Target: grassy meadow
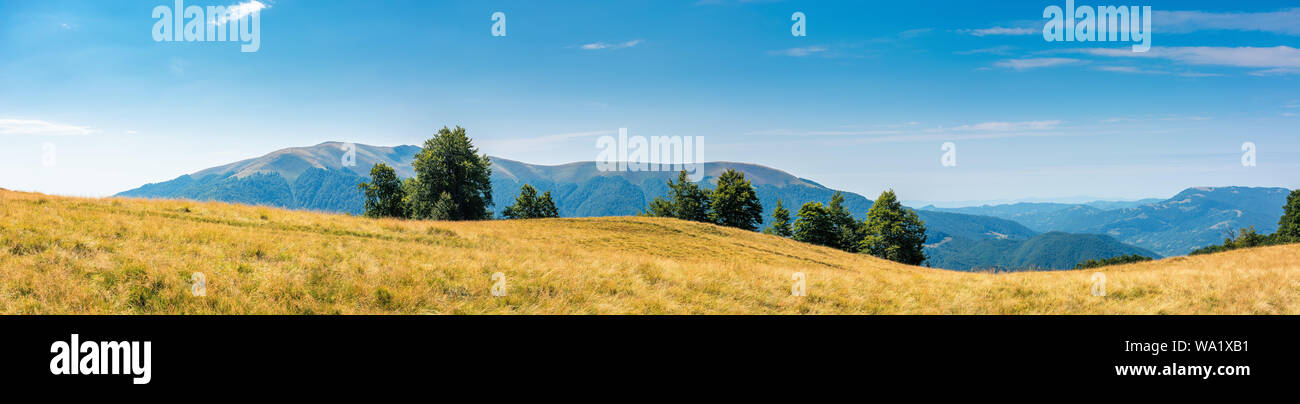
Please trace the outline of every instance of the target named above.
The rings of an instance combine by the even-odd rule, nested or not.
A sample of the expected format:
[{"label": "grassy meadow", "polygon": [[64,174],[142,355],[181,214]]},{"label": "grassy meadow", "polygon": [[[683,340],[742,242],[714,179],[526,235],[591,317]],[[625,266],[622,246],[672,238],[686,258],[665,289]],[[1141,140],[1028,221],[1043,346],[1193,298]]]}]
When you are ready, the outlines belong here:
[{"label": "grassy meadow", "polygon": [[[1300,314],[1300,245],[1275,246],[1077,271],[1006,273],[966,273],[904,265],[757,233],[672,219],[627,217],[470,222],[385,220],[220,203],[60,197],[0,190],[0,314],[897,314]],[[796,271],[805,275],[807,296],[791,296]],[[1104,272],[1106,296],[1093,296],[1093,272]],[[505,296],[493,296],[493,273],[505,274]],[[205,296],[194,296],[195,272],[203,275]]]}]

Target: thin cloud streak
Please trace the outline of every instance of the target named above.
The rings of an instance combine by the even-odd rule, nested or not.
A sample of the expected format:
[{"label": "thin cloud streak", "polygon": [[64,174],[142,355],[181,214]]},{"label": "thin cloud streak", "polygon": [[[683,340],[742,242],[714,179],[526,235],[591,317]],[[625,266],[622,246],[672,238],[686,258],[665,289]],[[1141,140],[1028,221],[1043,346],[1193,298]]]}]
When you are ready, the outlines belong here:
[{"label": "thin cloud streak", "polygon": [[1251,73],[1255,75],[1268,75],[1300,73],[1300,49],[1284,46],[1274,47],[1154,47],[1146,53],[1132,52],[1126,49],[1092,48],[1062,51],[1106,57],[1164,59],[1186,64],[1266,69]]},{"label": "thin cloud streak", "polygon": [[1286,35],[1300,35],[1300,7],[1270,12],[1238,12],[1220,13],[1200,11],[1165,11],[1155,10],[1153,16],[1153,25],[1158,26],[1161,32],[1172,33],[1186,33],[1205,30],[1227,30],[1265,32]]},{"label": "thin cloud streak", "polygon": [[0,135],[90,135],[95,131],[88,127],[64,124],[38,120],[0,119]]},{"label": "thin cloud streak", "polygon": [[1019,71],[1048,67],[1078,64],[1085,62],[1081,60],[1070,58],[1024,58],[1022,59],[1010,59],[1004,60],[994,63],[994,66]]},{"label": "thin cloud streak", "polygon": [[634,47],[644,42],[645,41],[639,39],[618,43],[596,42],[582,45],[578,48],[585,50],[609,50],[622,49]]},{"label": "thin cloud streak", "polygon": [[951,129],[955,131],[1014,131],[1037,130],[1048,130],[1056,128],[1061,122],[1060,120],[1048,120],[1046,121],[1003,122],[987,122],[970,125],[964,125]]},{"label": "thin cloud streak", "polygon": [[986,122],[963,125],[951,128],[930,128],[910,130],[900,130],[896,129],[847,131],[825,130],[800,131],[788,130],[769,130],[749,132],[745,135],[754,136],[831,137],[861,137],[853,141],[860,143],[906,142],[938,140],[942,141],[1020,137],[1067,136],[1074,136],[1055,130],[1063,122],[1059,120],[1044,120],[1042,121],[1005,122]]},{"label": "thin cloud streak", "polygon": [[776,56],[805,57],[825,53],[829,49],[824,46],[809,46],[807,47],[798,47],[786,49],[769,51],[768,54]]},{"label": "thin cloud streak", "polygon": [[1029,35],[1041,34],[1043,30],[1032,28],[1021,28],[1015,27],[1011,28],[1005,27],[990,27],[992,28],[974,29],[966,29],[956,30],[960,33],[979,37],[990,36],[1006,36]]}]

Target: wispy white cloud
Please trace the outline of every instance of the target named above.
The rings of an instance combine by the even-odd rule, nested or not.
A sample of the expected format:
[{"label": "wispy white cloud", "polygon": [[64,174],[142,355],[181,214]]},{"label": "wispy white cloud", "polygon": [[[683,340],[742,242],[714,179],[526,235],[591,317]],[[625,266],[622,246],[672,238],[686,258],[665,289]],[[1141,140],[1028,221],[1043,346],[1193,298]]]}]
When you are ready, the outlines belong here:
[{"label": "wispy white cloud", "polygon": [[1212,73],[1190,72],[1177,72],[1176,75],[1183,77],[1197,78],[1198,77],[1223,77],[1223,74]]},{"label": "wispy white cloud", "polygon": [[988,36],[1004,36],[1027,35],[1042,34],[1042,29],[1018,27],[990,27],[992,28],[972,29],[963,29],[957,30],[957,32],[971,35],[979,37]]},{"label": "wispy white cloud", "polygon": [[1192,78],[1203,77],[1219,77],[1224,76],[1221,74],[1207,73],[1183,71],[1184,72],[1176,72],[1167,70],[1142,68],[1134,66],[1108,65],[1103,65],[1094,67],[1095,70],[1116,73],[1135,74],[1158,75],[1173,75]]},{"label": "wispy white cloud", "polygon": [[882,124],[874,125],[874,127],[885,128],[914,128],[921,124],[920,122],[914,121],[907,121],[909,122],[902,123],[886,124]]},{"label": "wispy white cloud", "polygon": [[1152,18],[1154,26],[1158,26],[1161,32],[1170,33],[1185,33],[1203,30],[1226,30],[1266,32],[1287,35],[1300,35],[1300,8],[1292,8],[1270,12],[1235,12],[1221,13],[1201,11],[1155,11]]},{"label": "wispy white cloud", "polygon": [[0,119],[0,135],[88,135],[95,132],[91,128],[82,126],[71,125],[39,120]]},{"label": "wispy white cloud", "polygon": [[771,55],[797,57],[805,57],[819,54],[823,54],[829,50],[827,46],[809,46],[805,47],[798,47],[786,49],[769,51],[768,54]]},{"label": "wispy white cloud", "polygon": [[1149,115],[1140,117],[1118,117],[1102,120],[1101,122],[1109,124],[1127,122],[1169,122],[1192,121],[1204,121],[1211,120],[1211,117],[1192,115]]},{"label": "wispy white cloud", "polygon": [[1256,71],[1250,73],[1251,75],[1260,76],[1270,76],[1283,75],[1300,74],[1300,68],[1271,68],[1273,69],[1268,69]]},{"label": "wispy white cloud", "polygon": [[933,32],[933,28],[918,28],[905,30],[894,34],[866,39],[805,46],[784,49],[768,50],[766,54],[772,56],[803,57],[813,56],[827,58],[856,58],[876,56],[886,47],[905,48],[916,50],[910,41]]},{"label": "wispy white cloud", "polygon": [[1024,58],[1020,59],[1009,59],[996,62],[993,66],[1011,69],[1019,71],[1046,67],[1050,67],[1075,64],[1084,63],[1082,60],[1070,58]]},{"label": "wispy white cloud", "polygon": [[953,53],[960,55],[976,55],[980,54],[1003,55],[1009,55],[1015,47],[1008,45],[995,46],[995,47],[975,49],[964,51],[958,51]]},{"label": "wispy white cloud", "polygon": [[1073,132],[1037,131],[1035,132],[990,132],[954,134],[950,133],[939,133],[916,135],[891,136],[863,139],[860,143],[888,143],[911,142],[923,142],[982,140],[1017,138],[1066,137],[1071,136],[1085,136],[1090,134]]},{"label": "wispy white cloud", "polygon": [[1160,118],[1160,120],[1165,121],[1203,121],[1210,120],[1213,118],[1202,116],[1170,116],[1168,117]]},{"label": "wispy white cloud", "polygon": [[1061,120],[1046,120],[1042,121],[1003,122],[986,122],[955,127],[951,130],[958,131],[1015,131],[1038,130],[1047,130],[1054,129],[1061,124]]},{"label": "wispy white cloud", "polygon": [[1056,131],[1063,121],[1057,120],[1044,120],[1038,121],[1004,122],[986,122],[962,125],[950,128],[940,127],[918,128],[919,123],[911,122],[904,125],[882,125],[890,129],[846,130],[793,130],[783,129],[756,131],[745,134],[750,136],[771,135],[777,136],[832,137],[849,138],[856,142],[874,143],[889,142],[905,142],[939,140],[959,140],[1054,136],[1069,135],[1064,132]]},{"label": "wispy white cloud", "polygon": [[227,6],[227,14],[213,15],[208,16],[208,23],[211,25],[220,25],[227,24],[230,19],[238,20],[267,8],[270,8],[270,6],[257,0],[253,0],[233,5]]},{"label": "wispy white cloud", "polygon": [[784,136],[862,136],[893,135],[909,133],[901,130],[813,130],[802,131],[783,129],[777,129],[775,130],[764,130],[747,132],[746,135],[753,136],[771,135]]},{"label": "wispy white cloud", "polygon": [[644,42],[645,41],[639,39],[622,42],[613,43],[605,42],[597,42],[580,45],[579,49],[588,50],[621,49],[634,47]]},{"label": "wispy white cloud", "polygon": [[909,39],[921,36],[929,33],[934,30],[931,28],[919,28],[917,29],[910,29],[903,31],[898,34],[898,37],[902,39]]},{"label": "wispy white cloud", "polygon": [[1224,66],[1266,69],[1251,73],[1256,75],[1289,74],[1300,73],[1300,49],[1284,46],[1274,47],[1155,47],[1144,53],[1132,52],[1127,49],[1118,49],[1096,48],[1069,50],[1064,52],[1077,52],[1098,56],[1128,58],[1154,58],[1165,59],[1187,64]]},{"label": "wispy white cloud", "polygon": [[1098,66],[1094,68],[1097,70],[1102,71],[1122,73],[1141,74],[1164,74],[1168,72],[1152,70],[1145,70],[1132,66],[1108,66]]}]

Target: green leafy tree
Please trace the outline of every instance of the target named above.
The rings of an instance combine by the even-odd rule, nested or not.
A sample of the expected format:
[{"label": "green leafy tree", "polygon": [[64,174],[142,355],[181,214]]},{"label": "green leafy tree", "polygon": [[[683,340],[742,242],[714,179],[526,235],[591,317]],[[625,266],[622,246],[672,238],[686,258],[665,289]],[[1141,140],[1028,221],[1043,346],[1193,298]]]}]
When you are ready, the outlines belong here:
[{"label": "green leafy tree", "polygon": [[718,177],[717,184],[710,197],[710,216],[713,222],[720,225],[755,231],[762,222],[762,206],[750,181],[746,180],[742,172],[732,169],[727,169]]},{"label": "green leafy tree", "polygon": [[1252,225],[1241,229],[1234,235],[1230,230],[1228,238],[1224,241],[1226,245],[1230,245],[1234,248],[1247,248],[1265,245],[1268,240],[1266,236],[1258,233]]},{"label": "green leafy tree", "polygon": [[763,230],[765,234],[771,234],[787,238],[792,237],[792,233],[790,212],[783,207],[782,201],[779,198],[773,213],[773,223]]},{"label": "green leafy tree", "polygon": [[546,191],[537,201],[538,213],[538,217],[545,218],[558,218],[559,216],[558,210],[551,196],[550,191]]},{"label": "green leafy tree", "polygon": [[709,193],[695,183],[689,181],[687,172],[683,169],[679,174],[676,182],[668,180],[669,191],[667,199],[656,197],[642,214],[647,216],[670,217],[685,220],[704,222],[711,222],[711,218],[709,213],[710,205]]},{"label": "green leafy tree", "polygon": [[838,242],[838,236],[835,230],[834,222],[827,208],[819,202],[807,202],[799,209],[796,220],[793,225],[792,234],[794,240],[818,245],[834,247]]},{"label": "green leafy tree", "polygon": [[1274,240],[1281,243],[1294,242],[1300,242],[1300,189],[1292,191],[1288,196],[1284,209],[1284,213],[1279,222],[1278,228],[1274,234]]},{"label": "green leafy tree", "polygon": [[1279,243],[1280,233],[1276,233],[1271,236],[1261,235],[1255,230],[1253,226],[1250,227],[1238,229],[1229,229],[1223,244],[1219,245],[1211,245],[1194,250],[1188,255],[1196,255],[1223,252],[1237,249],[1254,247],[1275,244]]},{"label": "green leafy tree", "polygon": [[710,198],[708,192],[702,188],[699,184],[689,181],[687,172],[682,169],[675,185],[670,182],[671,193],[677,216],[679,219],[703,222],[710,222],[709,210],[710,206]]},{"label": "green leafy tree", "polygon": [[442,128],[434,137],[426,141],[423,150],[414,157],[413,165],[417,179],[412,216],[419,219],[456,220],[480,220],[490,218],[492,214],[489,208],[493,205],[490,178],[491,168],[489,159],[485,154],[480,155],[463,128],[458,126],[454,129]]},{"label": "green leafy tree", "polygon": [[358,189],[364,194],[365,204],[365,215],[372,218],[385,217],[406,217],[404,204],[405,194],[402,181],[398,179],[393,168],[383,163],[376,163],[370,171],[371,182],[358,184]]},{"label": "green leafy tree", "polygon": [[517,196],[514,204],[506,207],[502,215],[509,219],[558,218],[558,212],[552,199],[550,191],[545,192],[541,197],[537,196],[537,190],[529,184],[525,184],[521,189],[520,194]]},{"label": "green leafy tree", "polygon": [[924,222],[920,220],[915,212],[903,207],[891,189],[882,193],[869,210],[863,226],[863,237],[859,245],[859,251],[885,259],[911,265],[919,265],[926,260],[923,249],[926,238]]},{"label": "green leafy tree", "polygon": [[844,199],[842,192],[836,191],[832,196],[827,207],[827,212],[833,225],[834,241],[831,246],[835,248],[847,251],[857,251],[859,242],[862,237],[862,226],[843,205]]},{"label": "green leafy tree", "polygon": [[652,200],[646,209],[640,213],[640,216],[661,217],[676,217],[675,207],[672,203],[665,199],[657,196],[654,200]]},{"label": "green leafy tree", "polygon": [[430,209],[427,218],[433,220],[455,220],[456,215],[459,215],[460,210],[459,206],[453,199],[450,193],[446,192],[442,192],[439,197],[435,202],[428,205]]},{"label": "green leafy tree", "polygon": [[417,199],[417,196],[420,188],[418,178],[412,177],[404,180],[401,184],[403,195],[402,204],[405,211],[404,212],[408,218],[416,216],[414,212],[419,211],[422,202]]},{"label": "green leafy tree", "polygon": [[806,203],[801,207],[792,230],[793,238],[797,240],[830,247],[856,253],[863,230],[863,225],[856,220],[844,206],[844,198],[842,192],[835,192],[828,204],[824,205],[820,203]]}]

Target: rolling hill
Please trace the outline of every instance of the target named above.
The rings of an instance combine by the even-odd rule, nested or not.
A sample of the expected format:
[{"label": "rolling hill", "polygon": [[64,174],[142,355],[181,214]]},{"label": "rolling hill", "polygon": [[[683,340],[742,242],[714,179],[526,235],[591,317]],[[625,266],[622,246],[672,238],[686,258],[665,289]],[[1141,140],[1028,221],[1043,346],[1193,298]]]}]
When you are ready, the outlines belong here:
[{"label": "rolling hill", "polygon": [[[299,209],[359,214],[364,206],[356,184],[367,180],[370,167],[380,162],[390,165],[403,177],[414,175],[411,162],[420,148],[413,146],[384,147],[356,144],[356,166],[343,166],[344,143],[326,142],[315,146],[280,150],[260,157],[207,169],[158,184],[150,184],[118,194],[125,197],[173,198],[253,204]],[[561,217],[629,216],[638,214],[653,198],[667,194],[667,181],[676,177],[675,172],[601,172],[592,161],[546,166],[493,157],[491,178],[497,215],[515,198],[522,184],[530,184],[542,192],[551,191]],[[1011,220],[953,212],[921,210],[917,213],[926,223],[931,242],[953,238],[958,240],[947,247],[927,250],[932,266],[951,269],[1006,268],[1008,262],[985,254],[972,254],[954,250],[956,246],[975,246],[1002,245],[989,240],[1029,240],[1039,233]],[[708,188],[725,169],[741,170],[753,184],[764,209],[765,222],[769,221],[778,199],[792,212],[805,202],[828,202],[835,190],[779,170],[759,165],[734,162],[711,162],[705,164],[704,186]],[[1079,237],[1079,243],[1059,243],[1053,247],[1065,250],[1052,253],[1055,257],[1107,258],[1112,251],[1133,251],[1123,245],[1108,245],[1104,248],[1092,248],[1091,236],[1059,235],[1066,238]],[[864,218],[872,203],[869,198],[845,191],[845,206],[855,217]],[[1023,268],[1054,268],[1063,264],[1056,261],[1031,261],[1023,262]],[[1046,257],[1049,253],[1024,254],[1028,257]],[[964,255],[959,258],[948,258],[952,254]]]},{"label": "rolling hill", "polygon": [[1048,232],[1024,240],[1010,239],[991,239],[975,240],[957,237],[946,237],[926,246],[926,252],[930,260],[929,265],[938,268],[966,270],[1050,270],[1073,269],[1075,265],[1096,256],[1112,257],[1133,254],[1149,257],[1160,257],[1155,252],[1121,243],[1110,236],[1090,234],[1074,234],[1059,232]]},{"label": "rolling hill", "polygon": [[[1275,246],[1079,271],[993,273],[968,273],[909,266],[758,233],[664,218],[621,217],[465,222],[386,220],[225,203],[118,198],[89,199],[0,191],[0,314],[481,314],[771,314],[1300,314],[1300,245]],[[1093,296],[1093,272],[1105,273],[1105,296]],[[791,290],[801,273],[807,296],[792,296]],[[194,295],[196,273],[202,273],[204,297]],[[494,279],[504,279],[504,296],[493,296]]]}]

